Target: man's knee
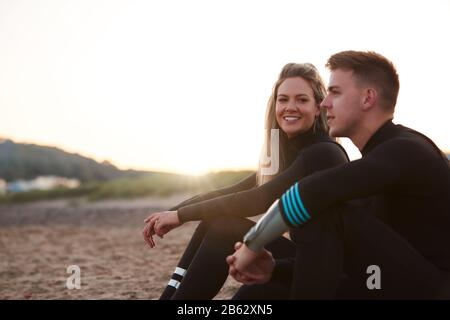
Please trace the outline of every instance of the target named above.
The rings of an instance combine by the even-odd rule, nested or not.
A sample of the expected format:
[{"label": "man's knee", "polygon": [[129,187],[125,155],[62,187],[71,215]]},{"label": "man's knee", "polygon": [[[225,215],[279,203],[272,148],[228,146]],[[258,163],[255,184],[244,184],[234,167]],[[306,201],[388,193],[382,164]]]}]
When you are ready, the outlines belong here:
[{"label": "man's knee", "polygon": [[334,210],[329,210],[329,211],[313,219],[303,226],[292,230],[294,242],[299,243],[309,243],[318,241],[324,237],[340,237],[340,218]]},{"label": "man's knee", "polygon": [[341,224],[342,228],[342,232],[348,235],[354,234],[359,235],[363,234],[368,228],[375,223],[379,223],[380,222],[377,217],[373,214],[367,204],[361,201],[362,202],[352,202],[344,204],[339,208]]}]

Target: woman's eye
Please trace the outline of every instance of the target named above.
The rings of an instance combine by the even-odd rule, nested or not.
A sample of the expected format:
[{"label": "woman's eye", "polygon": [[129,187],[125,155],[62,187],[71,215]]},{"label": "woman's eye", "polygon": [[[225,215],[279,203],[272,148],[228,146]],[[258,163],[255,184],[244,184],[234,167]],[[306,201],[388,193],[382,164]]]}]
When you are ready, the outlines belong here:
[{"label": "woman's eye", "polygon": [[288,100],[285,98],[280,98],[279,97],[278,102],[285,102]]}]

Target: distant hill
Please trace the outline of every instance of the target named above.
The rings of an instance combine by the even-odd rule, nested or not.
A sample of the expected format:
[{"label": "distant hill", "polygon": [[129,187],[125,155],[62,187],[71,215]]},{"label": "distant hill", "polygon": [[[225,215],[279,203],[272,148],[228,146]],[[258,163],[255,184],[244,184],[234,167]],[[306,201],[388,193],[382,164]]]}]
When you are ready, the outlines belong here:
[{"label": "distant hill", "polygon": [[8,182],[20,179],[32,179],[38,176],[47,175],[53,175],[70,178],[76,178],[83,182],[92,181],[102,181],[125,177],[130,177],[150,173],[148,172],[129,170],[120,170],[113,165],[107,162],[101,163],[89,158],[76,154],[69,153],[55,147],[41,146],[34,144],[29,144],[15,143],[10,140],[0,140],[0,177]]},{"label": "distant hill", "polygon": [[179,192],[196,194],[231,185],[250,175],[252,171],[245,170],[241,171],[229,171],[211,172],[202,176],[191,176],[172,173],[128,170],[121,170],[109,163],[100,163],[83,156],[66,152],[58,148],[28,144],[15,143],[10,140],[4,140],[0,139],[0,178],[9,182],[20,179],[29,180],[39,176],[51,175],[78,179],[83,183],[75,189],[59,188],[48,190],[33,190],[25,192],[0,193],[0,204],[65,198],[84,197],[91,201],[105,199],[122,198],[126,199],[153,195],[164,196]]}]

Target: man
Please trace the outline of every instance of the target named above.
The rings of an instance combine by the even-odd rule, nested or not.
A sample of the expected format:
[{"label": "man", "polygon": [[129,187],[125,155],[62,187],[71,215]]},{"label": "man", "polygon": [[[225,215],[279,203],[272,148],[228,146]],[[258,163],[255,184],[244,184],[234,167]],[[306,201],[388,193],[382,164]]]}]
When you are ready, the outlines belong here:
[{"label": "man", "polygon": [[[416,131],[392,123],[399,87],[398,75],[393,64],[384,57],[374,52],[343,51],[330,57],[327,66],[331,72],[327,96],[321,104],[327,111],[330,134],[335,137],[349,137],[361,152],[362,158],[344,165],[317,173],[299,181],[276,202],[244,238],[244,244],[238,243],[235,254],[227,258],[230,268],[229,272],[236,280],[249,285],[278,281],[280,273],[292,273],[291,298],[344,298],[423,299],[440,296],[442,283],[450,270],[450,171],[448,161],[432,141]],[[295,261],[276,263],[263,246],[289,228],[295,228],[297,233],[310,238],[299,242]]]}]

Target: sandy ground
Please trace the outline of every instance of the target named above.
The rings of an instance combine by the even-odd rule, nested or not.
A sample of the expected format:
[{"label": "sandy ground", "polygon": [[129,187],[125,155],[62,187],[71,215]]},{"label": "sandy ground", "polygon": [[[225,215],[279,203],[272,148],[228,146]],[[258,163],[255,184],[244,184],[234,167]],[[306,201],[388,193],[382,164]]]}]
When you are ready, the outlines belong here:
[{"label": "sandy ground", "polygon": [[[89,203],[80,199],[76,200],[59,200],[17,205],[0,205],[0,299],[157,299],[165,286],[197,223],[192,222],[184,225],[166,235],[164,239],[158,239],[157,247],[151,250],[145,243],[141,234],[144,219],[149,213],[166,209],[184,199],[188,195],[180,195],[167,198],[150,198],[124,201],[116,200]],[[72,275],[66,271],[69,265],[78,265],[81,271],[81,289],[68,290],[66,286],[67,278]],[[229,278],[216,299],[228,299],[238,288],[238,283]]]}]

